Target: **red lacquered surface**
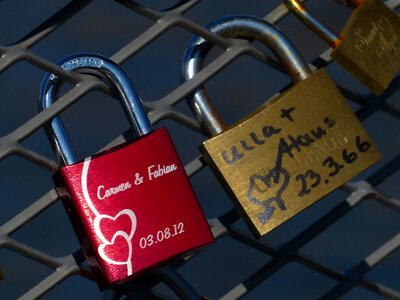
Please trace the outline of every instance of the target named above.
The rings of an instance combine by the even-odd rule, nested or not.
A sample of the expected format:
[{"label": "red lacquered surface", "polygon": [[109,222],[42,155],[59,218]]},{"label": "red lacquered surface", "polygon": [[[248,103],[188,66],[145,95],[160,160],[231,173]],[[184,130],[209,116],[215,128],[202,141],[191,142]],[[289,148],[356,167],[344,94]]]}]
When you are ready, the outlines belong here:
[{"label": "red lacquered surface", "polygon": [[82,162],[61,168],[55,177],[60,185],[65,187],[70,195],[65,206],[72,209],[69,216],[74,216],[72,221],[79,237],[89,262],[93,268],[102,270],[102,276],[108,284],[127,281],[146,269],[150,268],[175,256],[212,242],[213,238],[210,229],[198,203],[186,174],[166,129],[161,128],[132,143],[86,159]]}]

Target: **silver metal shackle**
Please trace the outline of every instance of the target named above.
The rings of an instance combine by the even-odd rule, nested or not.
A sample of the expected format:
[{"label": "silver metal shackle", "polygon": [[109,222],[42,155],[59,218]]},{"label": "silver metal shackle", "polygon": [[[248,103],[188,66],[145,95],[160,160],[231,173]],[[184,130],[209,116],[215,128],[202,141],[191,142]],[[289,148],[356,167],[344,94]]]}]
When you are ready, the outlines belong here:
[{"label": "silver metal shackle", "polygon": [[[134,132],[138,136],[146,134],[152,131],[152,127],[143,106],[140,98],[134,86],[129,77],[119,65],[107,58],[97,54],[89,53],[78,53],[63,59],[57,64],[63,69],[69,71],[79,71],[85,74],[100,74],[106,78],[108,83],[120,94],[120,100]],[[50,126],[46,126],[46,130],[50,140],[53,140],[53,146],[62,164],[67,165],[75,163],[77,159],[61,120],[59,116],[55,116],[51,122]],[[43,110],[49,107],[54,101],[62,81],[53,74],[47,73],[42,81],[39,92],[39,110]]]},{"label": "silver metal shackle", "polygon": [[[240,15],[233,15],[221,18],[207,25],[205,28],[216,34],[229,38],[242,38],[250,40],[258,40],[267,46],[276,56],[285,68],[294,83],[304,80],[313,73],[306,62],[288,38],[278,29],[264,20],[252,16]],[[209,136],[214,136],[224,131],[227,127],[221,116],[213,104],[204,88],[200,87],[193,92],[187,99],[198,120]],[[182,63],[181,74],[182,81],[187,81],[194,77],[203,67],[205,58],[207,54],[214,45],[200,36],[195,36],[189,43],[185,50]]]}]

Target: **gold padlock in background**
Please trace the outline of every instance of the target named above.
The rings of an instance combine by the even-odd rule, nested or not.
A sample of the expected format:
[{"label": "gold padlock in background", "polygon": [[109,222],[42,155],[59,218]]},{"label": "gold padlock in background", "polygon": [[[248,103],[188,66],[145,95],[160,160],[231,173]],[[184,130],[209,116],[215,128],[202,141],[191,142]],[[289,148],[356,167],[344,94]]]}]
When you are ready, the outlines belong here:
[{"label": "gold padlock in background", "polygon": [[382,94],[388,86],[396,74],[400,67],[400,17],[393,11],[379,0],[354,0],[349,2],[354,3],[355,9],[340,35],[338,35],[332,30],[324,25],[316,18],[308,12],[299,0],[284,0],[286,6],[303,22],[320,37],[331,45],[333,48],[331,55],[337,62],[376,95]]},{"label": "gold padlock in background", "polygon": [[[213,168],[222,183],[257,236],[264,235],[338,187],[380,159],[380,154],[351,109],[347,104],[333,82],[324,70],[319,70],[314,74],[289,40],[277,29],[263,20],[248,16],[230,16],[218,20],[207,26],[210,31],[227,37],[257,39],[267,45],[285,67],[295,84],[293,87],[258,108],[250,115],[228,128],[202,88],[194,93],[191,103],[193,110],[209,134],[214,137],[203,143],[202,151],[206,159]],[[212,46],[201,37],[195,37],[190,43],[184,55],[183,78],[187,80],[194,76],[201,68],[206,54]]]}]

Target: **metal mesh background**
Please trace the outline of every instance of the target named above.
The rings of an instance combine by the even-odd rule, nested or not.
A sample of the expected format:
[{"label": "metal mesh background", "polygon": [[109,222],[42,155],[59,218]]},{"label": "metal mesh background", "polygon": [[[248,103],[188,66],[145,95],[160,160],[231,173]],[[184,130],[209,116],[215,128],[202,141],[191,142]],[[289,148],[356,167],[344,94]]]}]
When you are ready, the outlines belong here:
[{"label": "metal mesh background", "polygon": [[[341,192],[329,197],[337,199],[317,212],[297,217],[296,229],[282,239],[268,238],[257,240],[249,233],[232,206],[217,217],[208,218],[217,242],[195,256],[163,268],[115,291],[108,291],[101,295],[106,299],[116,299],[125,295],[132,298],[198,298],[205,294],[213,298],[234,299],[245,297],[257,299],[273,295],[274,286],[277,282],[283,299],[286,295],[284,290],[296,286],[295,282],[308,287],[309,294],[297,294],[310,299],[336,299],[340,297],[372,299],[377,295],[392,299],[400,299],[399,247],[400,243],[399,219],[400,201],[390,190],[385,190],[385,183],[390,182],[396,187],[396,174],[400,167],[400,156],[398,152],[388,156],[378,166],[355,181],[344,185]],[[178,86],[157,100],[144,102],[152,124],[168,119],[173,122],[172,131],[179,126],[185,127],[196,134],[200,133],[199,125],[189,112],[182,112],[185,96],[204,83],[212,82],[215,74],[243,55],[251,57],[257,64],[266,64],[282,71],[276,62],[250,43],[225,39],[209,33],[195,20],[191,19],[190,12],[201,0],[182,1],[168,9],[160,11],[144,7],[133,1],[117,1],[132,18],[142,18],[154,22],[142,32],[111,55],[111,59],[120,64],[133,60],[155,40],[160,38],[173,28],[178,28],[193,34],[201,35],[226,51],[222,51],[192,80]],[[42,179],[48,181],[57,164],[52,158],[37,151],[34,145],[25,142],[39,130],[43,130],[44,124],[90,92],[96,90],[106,94],[110,93],[105,84],[95,78],[65,72],[49,59],[36,54],[32,48],[66,23],[74,21],[74,17],[88,6],[97,6],[96,1],[76,0],[68,3],[49,17],[45,21],[16,42],[0,47],[0,74],[6,77],[7,71],[16,68],[36,68],[42,77],[45,72],[51,72],[71,83],[71,87],[47,110],[25,118],[21,124],[0,137],[0,167],[6,168],[11,157],[20,157],[27,169],[32,163],[46,171],[41,173]],[[5,219],[0,229],[0,252],[9,251],[26,258],[27,270],[18,269],[14,279],[12,267],[4,258],[0,261],[6,277],[0,286],[11,286],[23,300],[40,297],[53,290],[68,290],[71,285],[64,286],[67,278],[74,277],[81,281],[90,280],[91,276],[79,249],[72,254],[59,256],[51,254],[40,246],[33,246],[18,239],[18,231],[30,226],[31,222],[59,202],[57,193],[53,188],[38,197],[22,200],[17,197],[5,197],[6,191],[2,191],[2,206],[10,202],[27,203],[13,217]],[[392,100],[399,95],[400,81],[398,76],[384,95],[377,97],[339,86],[347,99],[352,103],[360,120],[367,124],[377,114],[380,120],[392,119],[393,123],[382,125],[390,132],[395,133],[400,112]],[[357,216],[352,215],[353,210],[359,213],[358,207],[365,207],[366,203],[373,206],[360,218],[365,221],[359,230],[368,231],[366,235],[375,242],[373,248],[357,249],[362,257],[348,261],[344,268],[319,257],[319,249],[327,252],[332,245],[332,239],[337,238],[339,243],[350,243],[358,237],[341,238],[352,229],[340,229],[338,233],[324,234],[342,220],[346,219],[344,226],[357,227]],[[235,247],[242,247],[235,260],[220,267],[222,271],[215,271],[218,267],[206,263],[210,256],[216,256],[218,251],[224,251],[220,256],[228,255],[232,240]],[[266,9],[263,15],[268,22],[276,24],[288,15],[287,9],[281,4],[272,9]],[[42,272],[35,279],[19,287],[26,273],[35,272],[35,268],[29,269],[28,261],[33,261],[48,268],[50,272]],[[208,170],[199,157],[186,159],[186,170],[190,176]],[[331,62],[328,49],[319,56],[308,59],[314,69],[328,66]],[[204,290],[198,280],[207,283],[207,276],[219,287],[214,293]],[[70,298],[78,299],[82,292],[78,286],[75,290],[66,292]],[[386,234],[371,229],[376,227],[375,223],[387,225]],[[256,253],[266,257],[262,262],[252,263],[252,257]],[[240,274],[235,280],[223,280],[224,274],[235,273]],[[340,257],[346,250],[332,249],[333,256]],[[394,9],[400,5],[400,0],[386,1]],[[306,281],[300,280],[310,269],[314,274]],[[240,269],[240,261],[249,261],[246,271]],[[124,141],[122,134],[107,146]],[[217,247],[228,239],[230,243],[224,248]],[[18,181],[18,170],[9,174]],[[322,283],[318,278],[329,278],[329,284]],[[44,224],[43,232],[50,230],[51,224]],[[375,273],[371,272],[379,265],[384,266]],[[389,147],[397,141],[389,141],[384,147]],[[18,85],[22,90],[25,84],[20,80]],[[30,189],[29,181],[24,183],[25,189]],[[55,238],[62,238],[64,234],[73,234],[71,230]],[[208,198],[218,201],[210,192]],[[317,240],[316,246],[306,247]],[[201,199],[202,207],[209,205]],[[184,49],[175,49],[181,55]],[[188,274],[201,274],[191,278]],[[159,281],[170,287],[160,286]],[[213,277],[214,272],[222,277]],[[38,101],[32,94],[32,101]],[[205,139],[199,135],[199,141]],[[361,288],[365,292],[357,293]],[[371,226],[363,227],[368,222]]]}]

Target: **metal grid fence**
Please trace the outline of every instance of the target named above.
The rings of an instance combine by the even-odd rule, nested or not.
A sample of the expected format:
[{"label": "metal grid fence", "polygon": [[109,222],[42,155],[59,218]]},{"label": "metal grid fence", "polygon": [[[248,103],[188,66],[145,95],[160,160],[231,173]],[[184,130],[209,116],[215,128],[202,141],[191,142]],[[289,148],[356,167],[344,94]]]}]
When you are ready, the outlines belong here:
[{"label": "metal grid fence", "polygon": [[[398,154],[364,180],[345,184],[342,188],[347,194],[346,198],[321,216],[293,237],[281,244],[271,244],[262,239],[257,240],[233,224],[241,218],[233,208],[217,218],[208,219],[218,243],[227,236],[270,257],[269,261],[235,286],[225,287],[227,293],[213,297],[224,299],[235,299],[244,297],[288,264],[295,262],[334,280],[335,284],[318,297],[322,299],[337,299],[356,287],[363,287],[376,294],[392,299],[400,299],[400,290],[367,278],[366,274],[400,247],[400,231],[357,263],[344,270],[340,270],[305,253],[301,250],[305,245],[320,235],[332,225],[365,201],[374,201],[396,212],[400,212],[400,200],[378,192],[375,187],[392,177],[400,168],[400,155]],[[153,124],[165,119],[173,120],[180,125],[199,132],[199,125],[194,118],[177,110],[175,106],[194,90],[212,78],[215,74],[240,56],[247,55],[282,72],[275,60],[268,57],[249,42],[231,40],[216,36],[184,15],[202,0],[181,1],[169,9],[157,11],[128,0],[119,0],[118,2],[133,12],[133,17],[137,13],[153,21],[153,25],[112,55],[111,59],[119,64],[123,64],[156,39],[173,27],[178,27],[194,34],[200,35],[223,49],[227,49],[192,79],[158,100],[144,103]],[[2,161],[9,156],[17,156],[29,163],[33,163],[51,172],[57,168],[57,163],[51,159],[22,144],[24,140],[31,136],[47,122],[77,101],[84,95],[94,90],[110,94],[108,87],[101,81],[93,77],[69,73],[61,69],[57,65],[34,53],[30,49],[88,5],[95,5],[94,1],[84,0],[73,0],[20,40],[9,45],[0,47],[0,73],[23,61],[44,71],[53,73],[75,86],[54,103],[49,109],[35,115],[13,131],[0,138],[0,157]],[[83,276],[90,280],[91,274],[86,266],[80,249],[66,257],[56,257],[15,239],[12,235],[42,213],[59,200],[57,192],[53,188],[0,226],[0,247],[8,249],[53,270],[49,276],[38,282],[22,295],[20,299],[33,299],[43,295],[53,288],[62,288],[62,282],[71,276]],[[117,290],[104,292],[104,299],[116,299],[124,295],[134,298],[147,297],[156,299],[169,297],[154,289],[158,282],[164,282],[178,297],[186,299],[200,298],[202,293],[194,288],[176,271],[180,266],[191,263],[191,258],[187,258],[163,268]],[[383,96],[362,95],[354,91],[341,87],[344,97],[360,106],[356,112],[360,120],[364,121],[376,113],[381,112],[400,119],[400,112],[388,99],[400,89],[400,77],[397,77]],[[275,25],[289,13],[282,3],[263,18]],[[191,176],[207,167],[199,156],[186,165],[186,171]],[[331,62],[328,49],[309,64],[315,69],[328,66]],[[387,5],[394,9],[400,5],[400,0],[387,1]],[[107,146],[124,141],[122,134]],[[10,284],[5,273],[6,280],[2,284]],[[3,199],[3,203],[10,200]]]}]

